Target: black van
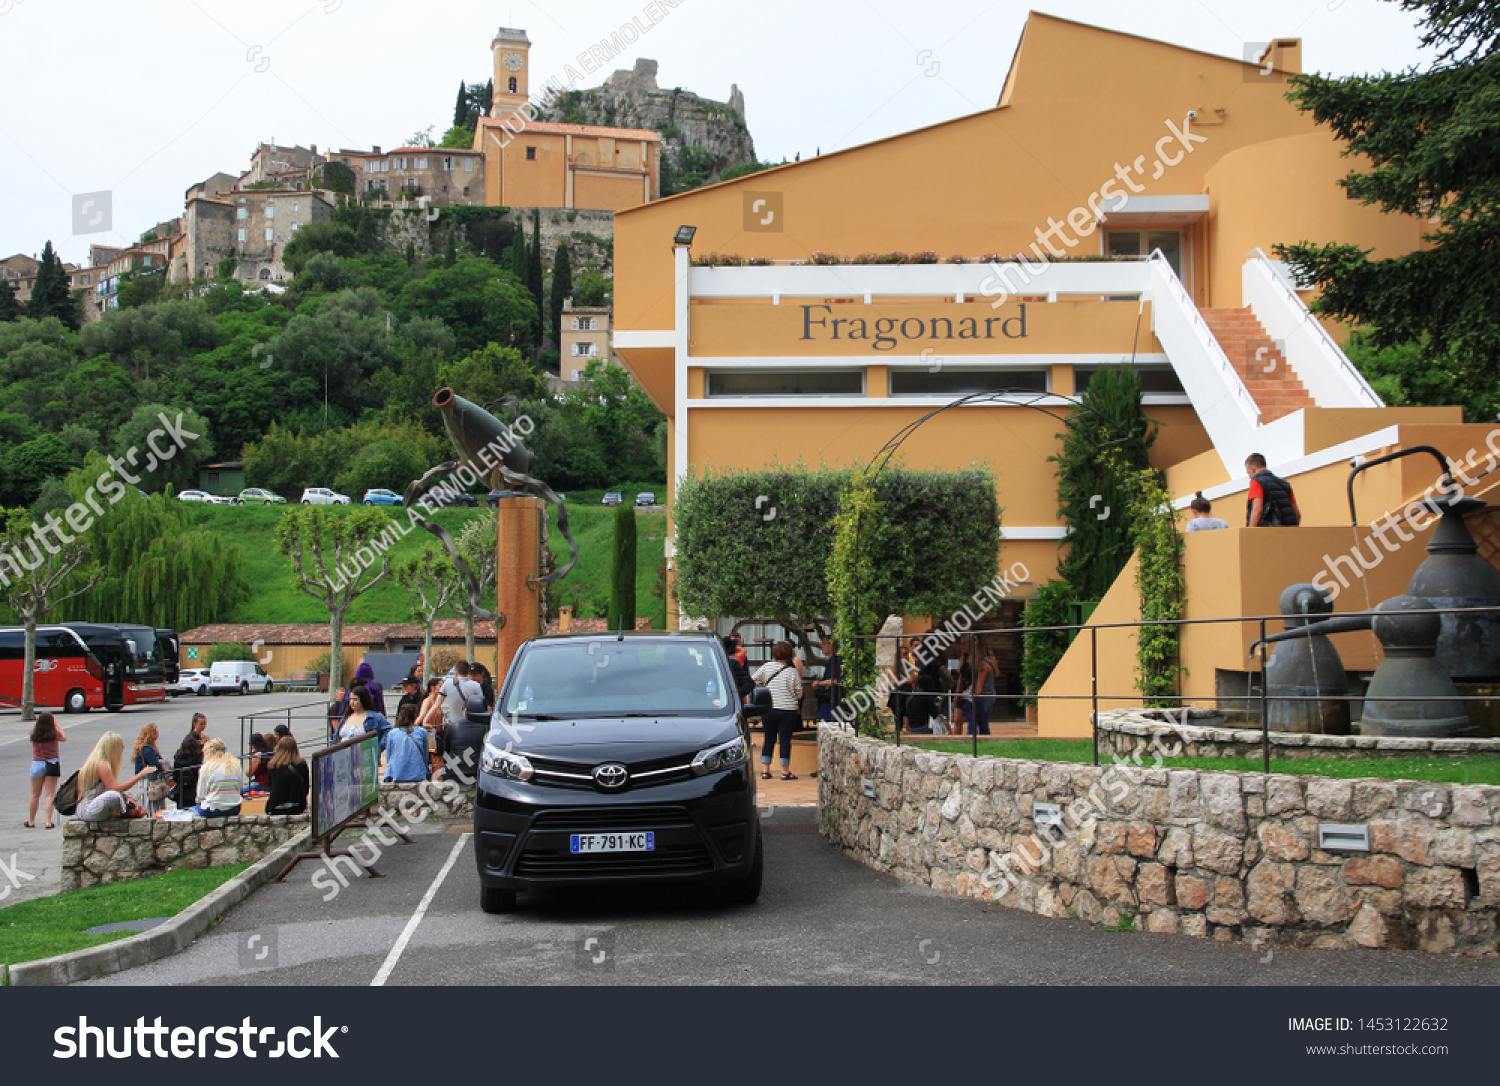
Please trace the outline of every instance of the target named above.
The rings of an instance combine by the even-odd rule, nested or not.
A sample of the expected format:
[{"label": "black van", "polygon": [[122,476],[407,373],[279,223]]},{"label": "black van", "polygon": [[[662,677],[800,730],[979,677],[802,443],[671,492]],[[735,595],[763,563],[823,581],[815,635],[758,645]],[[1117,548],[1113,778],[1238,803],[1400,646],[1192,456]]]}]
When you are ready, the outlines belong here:
[{"label": "black van", "polygon": [[517,892],[544,887],[654,883],[719,884],[732,900],[750,904],[759,897],[763,864],[748,719],[769,705],[769,693],[758,690],[752,707],[742,708],[719,639],[703,632],[639,632],[538,637],[523,644],[509,670],[482,751],[475,806],[475,845],[483,910],[498,913],[514,908]]}]

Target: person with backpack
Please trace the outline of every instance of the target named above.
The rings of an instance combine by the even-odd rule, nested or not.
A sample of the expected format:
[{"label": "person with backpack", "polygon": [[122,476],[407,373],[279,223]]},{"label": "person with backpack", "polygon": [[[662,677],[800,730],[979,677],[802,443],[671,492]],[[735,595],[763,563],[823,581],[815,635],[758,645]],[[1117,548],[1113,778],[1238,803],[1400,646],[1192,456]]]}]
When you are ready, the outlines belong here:
[{"label": "person with backpack", "polygon": [[455,666],[452,674],[445,678],[440,688],[446,711],[446,722],[450,725],[463,722],[471,698],[484,696],[483,690],[479,683],[471,678],[470,664],[461,659]]},{"label": "person with backpack", "polygon": [[385,782],[414,782],[428,779],[429,758],[426,732],[415,726],[416,706],[407,705],[400,710],[395,727],[382,736],[381,744],[386,756],[386,770],[384,778]]},{"label": "person with backpack", "polygon": [[722,645],[726,654],[732,678],[741,704],[744,705],[756,686],[743,663],[738,659],[736,653],[739,647],[738,638],[731,635],[722,638]]},{"label": "person with backpack", "polygon": [[772,708],[762,715],[765,740],[762,755],[762,778],[771,779],[771,757],[779,736],[782,780],[798,779],[790,770],[791,739],[801,720],[802,681],[800,672],[795,666],[794,649],[790,641],[783,640],[772,646],[772,659],[760,667],[752,677],[756,685],[768,687],[772,696]]},{"label": "person with backpack", "polygon": [[1300,524],[1300,513],[1291,485],[1269,471],[1265,457],[1259,453],[1251,453],[1245,463],[1246,471],[1250,478],[1247,502],[1247,527],[1296,526]]}]

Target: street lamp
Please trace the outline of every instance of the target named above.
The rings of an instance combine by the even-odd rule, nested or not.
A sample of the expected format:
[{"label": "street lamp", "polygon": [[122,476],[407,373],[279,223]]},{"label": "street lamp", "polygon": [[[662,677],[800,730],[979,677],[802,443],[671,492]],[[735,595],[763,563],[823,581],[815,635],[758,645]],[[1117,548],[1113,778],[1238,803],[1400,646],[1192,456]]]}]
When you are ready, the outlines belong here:
[{"label": "street lamp", "polygon": [[680,246],[689,246],[692,244],[697,228],[689,225],[681,225],[677,230],[674,236],[674,244]]}]

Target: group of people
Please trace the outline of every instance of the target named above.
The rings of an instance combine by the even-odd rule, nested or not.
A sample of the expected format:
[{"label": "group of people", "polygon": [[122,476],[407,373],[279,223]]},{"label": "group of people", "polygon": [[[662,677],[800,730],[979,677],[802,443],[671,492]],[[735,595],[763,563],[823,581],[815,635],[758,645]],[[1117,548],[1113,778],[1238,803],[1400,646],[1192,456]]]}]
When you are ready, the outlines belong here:
[{"label": "group of people", "polygon": [[[1268,470],[1266,459],[1261,453],[1252,453],[1245,462],[1246,473],[1249,477],[1246,505],[1246,527],[1299,526],[1300,512],[1291,484]],[[1183,528],[1185,532],[1225,530],[1230,526],[1225,520],[1211,516],[1212,506],[1200,490],[1189,506],[1194,515]]]},{"label": "group of people", "polygon": [[[197,712],[170,763],[161,755],[159,727],[149,723],[140,729],[131,752],[132,774],[124,777],[125,746],[123,737],[114,731],[103,733],[77,773],[75,818],[88,821],[148,817],[164,810],[167,799],[196,818],[221,818],[239,814],[247,786],[258,786],[268,792],[267,814],[305,814],[309,787],[309,769],[288,726],[279,724],[272,736],[252,735],[245,767],[221,739],[206,736],[208,718]],[[30,771],[32,791],[26,828],[35,828],[39,808],[44,812],[44,828],[53,828],[56,795],[61,775],[59,745],[68,738],[52,713],[39,713],[30,737],[33,756]]]},{"label": "group of people", "polygon": [[993,654],[981,641],[977,650],[971,654],[969,640],[963,639],[956,667],[949,667],[946,655],[936,644],[927,647],[921,638],[911,641],[902,639],[898,645],[895,673],[899,680],[887,702],[902,730],[912,734],[953,734],[990,735],[990,713],[997,698],[996,678],[1000,668]]},{"label": "group of people", "polygon": [[802,721],[802,705],[805,687],[810,685],[814,692],[820,720],[831,721],[842,699],[842,661],[832,640],[826,638],[820,643],[825,663],[822,677],[808,684],[804,664],[790,641],[778,641],[771,646],[771,659],[752,674],[748,671],[746,651],[738,635],[730,634],[721,639],[742,705],[756,687],[766,687],[770,692],[773,706],[760,717],[765,737],[761,760],[763,778],[770,779],[772,758],[779,744],[781,775],[782,780],[798,780],[790,769],[791,740]]},{"label": "group of people", "polygon": [[445,676],[420,679],[415,669],[402,680],[402,695],[398,703],[394,725],[388,717],[383,687],[375,678],[372,666],[361,662],[347,689],[339,691],[330,708],[330,733],[333,742],[342,742],[368,734],[378,734],[385,759],[385,782],[413,782],[431,779],[433,756],[441,759],[447,726],[464,719],[472,699],[483,698],[486,714],[493,709],[496,692],[488,669],[477,662],[461,661]]}]

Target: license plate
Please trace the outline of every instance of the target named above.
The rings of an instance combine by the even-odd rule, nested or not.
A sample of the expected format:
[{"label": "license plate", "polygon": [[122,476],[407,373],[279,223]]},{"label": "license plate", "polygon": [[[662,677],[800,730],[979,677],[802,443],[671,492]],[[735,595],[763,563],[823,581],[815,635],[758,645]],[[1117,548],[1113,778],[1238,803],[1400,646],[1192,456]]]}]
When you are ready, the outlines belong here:
[{"label": "license plate", "polygon": [[624,852],[653,851],[655,847],[654,832],[624,833],[572,834],[570,840],[571,853]]}]

